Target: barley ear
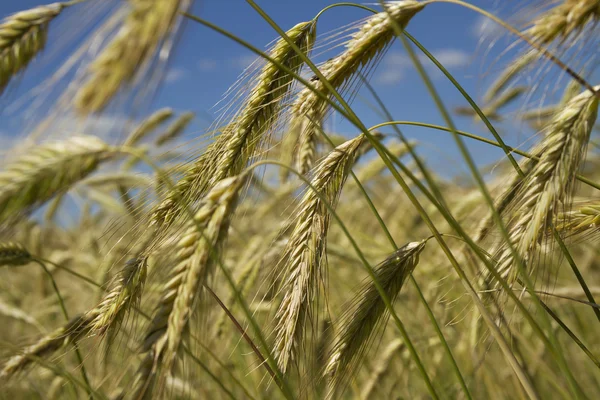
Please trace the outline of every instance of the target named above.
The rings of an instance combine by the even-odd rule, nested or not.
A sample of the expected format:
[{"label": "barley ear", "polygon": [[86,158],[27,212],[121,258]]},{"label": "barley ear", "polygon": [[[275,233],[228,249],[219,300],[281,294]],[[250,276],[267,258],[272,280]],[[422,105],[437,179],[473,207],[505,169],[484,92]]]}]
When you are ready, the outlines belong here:
[{"label": "barley ear", "polygon": [[9,359],[0,372],[0,379],[8,379],[24,369],[38,358],[47,358],[69,343],[74,343],[85,336],[89,331],[91,319],[83,315],[80,315],[73,318],[64,326],[51,333],[32,345],[22,350],[20,354]]},{"label": "barley ear", "polygon": [[125,146],[134,146],[147,135],[153,131],[161,124],[173,116],[174,112],[171,108],[165,108],[158,110],[140,123],[132,132],[129,136],[124,143]]},{"label": "barley ear", "polygon": [[116,334],[125,316],[131,309],[139,303],[147,274],[147,259],[142,257],[129,260],[119,274],[112,289],[106,294],[100,303],[91,313],[94,317],[90,329],[92,334],[97,334],[101,336],[108,335],[107,345],[109,345]]},{"label": "barley ear", "polygon": [[131,9],[122,26],[115,37],[89,66],[87,72],[87,79],[75,95],[75,108],[82,115],[101,112],[109,103],[116,94],[128,85],[132,84],[139,71],[143,71],[155,55],[162,44],[174,30],[176,25],[177,13],[184,2],[183,0],[148,0],[130,2]]},{"label": "barley ear", "polygon": [[20,71],[24,70],[34,57],[44,49],[49,23],[68,5],[65,3],[52,3],[54,4],[44,5],[14,14],[4,19],[0,25],[0,95],[12,78],[16,76]]},{"label": "barley ear", "polygon": [[[387,49],[395,37],[394,27],[398,25],[404,28],[413,16],[423,9],[424,5],[416,1],[408,0],[385,3],[385,11],[377,14],[367,19],[357,32],[353,34],[346,44],[343,52],[318,68],[332,87],[337,90],[353,79],[359,70],[377,60],[377,56]],[[323,121],[330,107],[329,102],[323,99],[308,88],[304,88],[297,96],[291,107],[290,129],[292,137],[297,137],[296,150],[296,168],[300,173],[305,174],[311,169],[316,153],[316,143]],[[321,80],[312,80],[316,90],[329,97],[334,98]]]},{"label": "barley ear", "polygon": [[32,261],[32,257],[25,247],[17,243],[11,242],[4,243],[0,243],[0,266],[19,266],[24,265]]},{"label": "barley ear", "polygon": [[197,308],[203,288],[214,271],[216,260],[219,256],[219,250],[226,238],[230,218],[235,208],[238,195],[248,175],[244,174],[223,180],[207,193],[194,217],[180,235],[174,250],[176,255],[175,264],[165,285],[147,331],[143,346],[144,356],[136,377],[134,393],[136,399],[150,397],[156,386],[163,388],[165,376],[170,374],[177,358],[181,354],[180,349],[184,335],[188,332],[190,319]]},{"label": "barley ear", "polygon": [[[547,128],[546,136],[532,153],[540,155],[540,159],[526,176],[506,209],[506,215],[511,217],[507,222],[509,239],[517,254],[531,272],[532,266],[528,265],[532,260],[541,240],[553,219],[560,211],[561,207],[568,209],[574,188],[575,177],[581,164],[598,111],[598,98],[589,91],[585,92],[574,98],[559,110]],[[497,261],[499,274],[513,283],[517,276],[512,251],[505,242],[497,244],[491,253]]]},{"label": "barley ear", "polygon": [[[386,306],[373,282],[368,282],[363,289],[357,306],[348,312],[340,324],[341,330],[329,358],[325,371],[325,375],[328,379],[328,398],[334,397],[337,391],[341,389],[346,378],[355,371],[359,364],[370,343],[377,326],[383,324],[382,320],[388,313]],[[425,247],[426,241],[408,243],[399,249],[375,268],[375,278],[392,303],[398,295],[406,278],[410,275],[418,263],[420,254]]]},{"label": "barley ear", "polygon": [[357,138],[350,140],[335,148],[315,169],[310,188],[302,198],[294,216],[295,224],[279,264],[283,270],[281,276],[286,277],[283,286],[284,297],[276,313],[275,342],[275,353],[279,368],[285,373],[290,362],[297,356],[299,347],[303,344],[305,319],[310,317],[312,307],[317,303],[319,283],[319,278],[324,273],[323,266],[325,260],[326,240],[330,222],[330,212],[325,202],[335,208],[343,186],[357,155],[365,141],[365,136],[361,134]]},{"label": "barley ear", "polygon": [[5,170],[0,172],[0,223],[17,216],[23,212],[27,212],[51,199],[54,195],[59,194],[67,190],[73,185],[93,172],[101,162],[108,159],[113,153],[112,148],[105,143],[95,137],[87,136],[75,136],[64,141],[46,144],[37,147],[7,166]]},{"label": "barley ear", "polygon": [[[195,162],[185,175],[168,194],[166,199],[153,210],[152,220],[155,225],[168,225],[181,214],[182,204],[192,204],[202,198],[208,189],[221,180],[241,173],[278,121],[282,108],[282,102],[286,97],[294,80],[293,76],[282,70],[272,63],[267,63],[258,74],[253,87],[241,108],[217,138]],[[270,57],[294,72],[298,72],[302,64],[302,60],[286,40],[280,38],[269,53]],[[313,45],[315,33],[315,21],[310,21],[297,24],[285,33],[304,53],[309,53]]]}]

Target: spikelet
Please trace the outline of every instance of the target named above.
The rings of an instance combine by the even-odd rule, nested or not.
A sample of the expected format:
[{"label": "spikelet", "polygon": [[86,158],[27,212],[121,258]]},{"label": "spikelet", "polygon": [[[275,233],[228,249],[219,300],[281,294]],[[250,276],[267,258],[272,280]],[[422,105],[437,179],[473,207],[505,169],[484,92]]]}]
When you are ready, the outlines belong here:
[{"label": "spikelet", "polygon": [[584,235],[593,232],[597,232],[600,227],[600,202],[596,201],[592,201],[581,205],[575,210],[562,212],[557,215],[554,222],[555,228],[562,234],[566,236]]},{"label": "spikelet", "polygon": [[140,123],[140,125],[131,133],[129,137],[125,140],[124,145],[129,146],[133,146],[139,143],[143,138],[154,130],[161,124],[173,116],[174,112],[171,108],[166,107],[158,110]]},{"label": "spikelet", "polygon": [[319,282],[325,260],[326,240],[330,222],[330,212],[315,190],[322,196],[326,202],[335,207],[345,181],[354,162],[356,155],[365,141],[365,136],[361,135],[337,147],[316,167],[311,183],[314,189],[309,188],[301,200],[295,215],[295,225],[286,246],[280,264],[284,270],[281,275],[285,279],[283,286],[284,297],[276,314],[275,341],[275,353],[279,368],[285,373],[290,361],[294,359],[302,342],[305,318],[309,316],[311,307],[315,304]]},{"label": "spikelet", "polygon": [[[367,282],[356,308],[347,314],[340,326],[341,331],[334,345],[325,370],[325,375],[329,379],[327,398],[332,398],[341,387],[346,377],[356,369],[362,356],[369,344],[372,336],[377,327],[387,313],[387,309],[376,287],[373,282]],[[398,295],[406,278],[410,275],[418,263],[420,254],[425,247],[426,241],[408,243],[376,267],[375,276],[392,303]]]},{"label": "spikelet", "polygon": [[[556,115],[547,129],[546,135],[534,153],[540,155],[540,159],[526,176],[507,208],[511,217],[507,224],[509,238],[517,253],[526,264],[530,261],[552,218],[560,212],[559,207],[569,208],[567,202],[572,195],[574,179],[582,160],[598,111],[598,99],[590,91],[585,91],[565,105]],[[498,243],[491,253],[498,262],[498,272],[511,283],[517,278],[517,271],[513,267],[513,257],[510,248],[504,243]]]},{"label": "spikelet", "polygon": [[69,343],[74,343],[85,336],[89,331],[91,319],[85,316],[81,315],[73,318],[64,326],[41,339],[34,344],[22,350],[21,354],[11,357],[4,366],[0,374],[0,379],[8,379],[24,369],[29,365],[35,362],[37,358],[47,358]]},{"label": "spikelet", "polygon": [[23,212],[27,212],[49,200],[55,195],[65,191],[95,170],[100,162],[107,159],[111,154],[112,148],[96,137],[88,136],[76,136],[66,140],[42,145],[33,149],[8,166],[5,170],[0,172],[0,223]]},{"label": "spikelet", "polygon": [[116,94],[127,85],[131,84],[139,71],[143,70],[155,55],[162,42],[173,33],[176,22],[177,13],[183,5],[183,0],[131,0],[131,10],[116,36],[90,65],[87,72],[87,80],[75,95],[75,108],[81,114],[85,115],[102,111]]},{"label": "spikelet", "polygon": [[63,3],[55,3],[40,6],[14,14],[4,19],[0,25],[0,95],[11,79],[24,69],[38,53],[42,51],[45,45],[48,28],[49,23],[68,5]]},{"label": "spikelet", "polygon": [[186,112],[179,116],[172,124],[168,126],[162,134],[156,139],[155,144],[157,146],[161,146],[179,136],[185,129],[193,119],[195,116],[195,114],[191,112]]},{"label": "spikelet", "polygon": [[[538,45],[546,46],[557,40],[562,45],[569,40],[574,42],[578,39],[582,31],[588,26],[596,24],[600,19],[600,0],[564,0],[537,17],[532,23],[530,28],[526,29],[523,34],[531,39]],[[505,88],[519,72],[538,59],[539,51],[535,49],[529,49],[525,54],[521,56],[506,69],[496,80],[488,90],[484,98],[484,102],[491,102]]]},{"label": "spikelet", "polygon": [[194,217],[194,221],[189,223],[179,238],[175,248],[176,262],[171,272],[169,281],[164,286],[160,300],[147,331],[143,347],[145,354],[136,377],[133,399],[150,398],[156,384],[160,385],[165,374],[170,374],[179,352],[183,336],[188,329],[188,323],[198,303],[204,285],[213,272],[216,258],[219,254],[219,249],[226,238],[230,218],[235,208],[237,197],[246,179],[246,174],[222,180],[207,194]]},{"label": "spikelet", "polygon": [[[153,222],[160,224],[171,221],[181,213],[181,204],[192,203],[202,198],[208,189],[220,180],[239,174],[253,156],[257,148],[277,122],[281,107],[281,102],[289,91],[294,78],[271,63],[267,63],[256,79],[256,83],[239,112],[204,154],[200,156],[163,202],[156,207],[153,214]],[[299,23],[285,33],[304,53],[309,53],[314,42],[315,30],[314,21]],[[302,60],[284,39],[279,39],[270,53],[270,57],[294,72],[298,72],[302,64]]]},{"label": "spikelet", "polygon": [[[413,16],[421,10],[424,6],[414,0],[406,0],[386,3],[386,11],[377,14],[369,18],[345,45],[345,51],[338,56],[324,63],[319,69],[330,84],[337,90],[354,77],[359,70],[369,64],[388,47],[395,37],[394,24],[405,27]],[[315,148],[320,126],[329,108],[329,103],[318,96],[309,88],[305,88],[299,93],[291,107],[290,135],[298,138],[297,149],[296,168],[300,173],[305,174],[311,169],[315,154]],[[313,79],[312,83],[318,91],[330,96],[323,82]]]},{"label": "spikelet", "polygon": [[104,335],[108,334],[108,345],[116,334],[122,321],[129,310],[139,303],[144,284],[145,284],[147,272],[147,259],[141,257],[129,260],[120,272],[116,281],[113,287],[104,297],[98,306],[89,313],[94,316],[91,325],[90,330],[92,334]]},{"label": "spikelet", "polygon": [[25,247],[17,243],[9,242],[5,243],[0,243],[0,266],[17,266],[24,265],[30,262],[32,258],[30,254]]}]

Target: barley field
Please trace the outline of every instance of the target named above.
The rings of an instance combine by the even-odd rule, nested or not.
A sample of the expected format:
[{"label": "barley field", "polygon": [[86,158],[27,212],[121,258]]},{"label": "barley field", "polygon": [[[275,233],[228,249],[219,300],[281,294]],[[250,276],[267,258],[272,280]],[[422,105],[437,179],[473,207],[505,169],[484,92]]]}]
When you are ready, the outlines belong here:
[{"label": "barley field", "polygon": [[[74,0],[37,6],[0,17],[0,117],[6,125],[20,114],[26,129],[5,133],[0,144],[0,399],[600,399],[600,257],[600,131],[596,122],[600,97],[600,0],[517,1],[472,3],[465,0],[413,0],[323,4],[310,19],[283,26],[257,0],[230,2],[263,22],[252,29],[271,32],[271,43],[258,43],[203,15],[202,0]],[[169,65],[183,40],[206,46],[199,27],[244,48],[255,59],[222,96],[208,99],[215,105],[213,121],[200,131],[197,113],[172,107],[150,107],[168,76]],[[467,11],[496,26],[470,55],[482,65],[479,93],[465,89],[460,77],[411,33],[413,26],[426,26],[444,47],[445,27],[428,24],[429,18],[451,8]],[[398,86],[395,104],[380,99],[375,84],[391,47],[401,49],[421,88],[418,94]],[[428,121],[390,111],[418,97],[429,98]],[[360,18],[323,31],[322,20],[349,9]],[[451,144],[436,163],[421,152],[442,136]],[[472,149],[473,142],[500,155],[485,162]],[[447,100],[439,85],[448,85],[461,101]],[[367,123],[360,104],[367,97],[372,110]],[[332,128],[332,120],[346,123],[344,135]],[[192,103],[207,93],[185,93]],[[289,2],[291,17],[303,2]],[[67,19],[78,22],[79,30],[71,32]],[[405,133],[419,126],[420,137]],[[452,30],[462,36],[462,24]]]}]

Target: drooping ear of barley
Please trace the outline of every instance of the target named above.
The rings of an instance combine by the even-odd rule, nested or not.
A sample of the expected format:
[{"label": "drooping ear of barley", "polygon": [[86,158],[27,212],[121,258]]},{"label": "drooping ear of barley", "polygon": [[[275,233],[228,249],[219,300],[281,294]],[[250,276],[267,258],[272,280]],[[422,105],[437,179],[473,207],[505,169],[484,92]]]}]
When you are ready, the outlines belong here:
[{"label": "drooping ear of barley", "polygon": [[100,54],[89,66],[87,72],[87,79],[75,95],[75,108],[81,114],[85,115],[102,111],[119,91],[133,82],[138,72],[144,70],[155,56],[163,43],[175,30],[178,10],[185,8],[188,2],[183,0],[136,0],[130,2],[131,9],[122,26],[113,40],[104,48]]},{"label": "drooping ear of barley", "polygon": [[[542,237],[554,217],[563,209],[570,209],[569,201],[573,192],[575,176],[580,166],[598,112],[598,98],[589,91],[585,91],[565,105],[556,115],[548,127],[546,135],[534,153],[540,155],[540,159],[526,176],[507,207],[506,215],[511,218],[506,222],[510,241],[518,255],[526,265],[530,262]],[[517,271],[514,267],[513,253],[505,242],[496,245],[491,253],[498,262],[497,269],[501,276],[512,282],[517,278]]]},{"label": "drooping ear of barley", "polygon": [[[346,314],[340,326],[341,331],[334,345],[325,370],[325,375],[328,379],[328,398],[332,398],[341,387],[348,375],[356,369],[361,358],[369,344],[372,336],[377,327],[387,313],[387,309],[376,287],[373,282],[368,282],[362,292],[356,306]],[[376,267],[375,274],[377,280],[390,300],[394,301],[400,291],[405,280],[412,272],[418,263],[420,254],[425,247],[426,241],[408,243]]]},{"label": "drooping ear of barley", "polygon": [[294,215],[295,224],[279,264],[282,269],[283,284],[282,289],[284,296],[276,314],[275,341],[275,355],[280,369],[285,373],[290,362],[295,358],[302,343],[305,320],[309,316],[318,296],[319,278],[324,273],[323,266],[325,259],[326,243],[330,220],[330,212],[325,203],[335,207],[345,181],[354,163],[356,155],[366,140],[363,134],[338,146],[316,167],[311,183],[314,189],[309,188],[302,198]]},{"label": "drooping ear of barley", "polygon": [[112,288],[104,297],[98,306],[90,312],[94,317],[90,329],[90,334],[108,335],[108,345],[116,334],[126,314],[135,306],[139,303],[144,285],[146,280],[147,270],[147,259],[142,257],[129,260],[119,274]]},{"label": "drooping ear of barley", "polygon": [[0,95],[12,78],[25,68],[38,53],[44,49],[49,23],[69,4],[61,3],[55,3],[40,6],[14,14],[4,19],[0,25]]},{"label": "drooping ear of barley", "polygon": [[[416,1],[409,0],[386,3],[386,11],[377,14],[369,18],[365,22],[346,44],[344,52],[323,64],[318,68],[330,84],[337,90],[353,78],[360,69],[375,61],[378,57],[391,43],[395,36],[394,26],[398,25],[404,28],[413,16],[425,7]],[[306,174],[312,166],[315,155],[316,138],[318,137],[321,125],[329,109],[329,103],[321,98],[308,88],[304,88],[298,95],[291,106],[290,135],[297,138],[297,148],[296,167],[299,172]],[[314,79],[312,83],[319,92],[332,97],[323,82]]]},{"label": "drooping ear of barley", "polygon": [[176,255],[176,263],[170,274],[170,278],[162,290],[162,294],[147,331],[143,347],[145,355],[137,375],[133,392],[135,399],[147,398],[152,395],[155,385],[161,386],[162,379],[170,373],[178,356],[184,335],[188,330],[190,318],[198,305],[203,288],[212,274],[220,248],[226,238],[230,217],[234,210],[238,195],[245,182],[247,174],[222,180],[209,191],[202,202],[198,211],[181,234],[174,250]]},{"label": "drooping ear of barley", "polygon": [[[562,44],[568,41],[576,42],[587,26],[594,26],[600,19],[600,0],[563,0],[533,20],[530,27],[522,33],[539,45],[546,46],[557,40]],[[538,59],[540,53],[535,49],[530,49],[512,64],[499,76],[486,93],[484,101],[489,102],[493,101],[507,86],[519,72]]]},{"label": "drooping ear of barley", "polygon": [[600,227],[600,201],[592,201],[578,206],[575,210],[562,212],[556,215],[554,222],[554,226],[562,235],[567,236],[585,235],[593,232],[597,232]]},{"label": "drooping ear of barley", "polygon": [[30,254],[25,247],[17,243],[9,242],[4,243],[0,243],[0,266],[18,266],[23,265],[29,263],[32,259]]},{"label": "drooping ear of barley", "polygon": [[140,123],[129,136],[124,143],[125,146],[133,146],[137,144],[143,138],[154,130],[161,124],[173,116],[174,112],[171,108],[166,107],[159,110],[154,113]]},{"label": "drooping ear of barley", "polygon": [[155,145],[157,146],[161,146],[179,136],[185,129],[193,119],[195,116],[195,114],[191,112],[186,112],[179,116],[172,124],[168,126],[160,136],[156,138]]},{"label": "drooping ear of barley", "polygon": [[[188,204],[201,199],[208,189],[220,180],[239,174],[254,155],[257,148],[276,124],[282,108],[282,104],[295,78],[272,63],[267,63],[256,78],[256,83],[238,113],[206,151],[194,164],[162,203],[157,206],[153,214],[153,222],[160,224],[170,221],[181,214],[181,204]],[[279,39],[269,55],[275,60],[294,72],[298,72],[302,64],[302,60],[284,39]],[[299,23],[285,33],[305,53],[309,53],[314,42],[315,26],[314,21]]]},{"label": "drooping ear of barley", "polygon": [[95,170],[100,162],[108,159],[113,153],[113,149],[98,138],[90,136],[75,136],[64,141],[49,143],[37,147],[7,166],[5,170],[0,172],[0,223],[23,212],[28,212],[50,199],[55,195],[65,191]]},{"label": "drooping ear of barley", "polygon": [[24,369],[30,364],[35,363],[37,358],[47,358],[69,343],[74,343],[85,336],[89,331],[91,319],[84,315],[80,315],[71,319],[67,324],[41,339],[34,344],[22,350],[21,354],[11,357],[6,363],[0,373],[0,379],[8,379]]}]

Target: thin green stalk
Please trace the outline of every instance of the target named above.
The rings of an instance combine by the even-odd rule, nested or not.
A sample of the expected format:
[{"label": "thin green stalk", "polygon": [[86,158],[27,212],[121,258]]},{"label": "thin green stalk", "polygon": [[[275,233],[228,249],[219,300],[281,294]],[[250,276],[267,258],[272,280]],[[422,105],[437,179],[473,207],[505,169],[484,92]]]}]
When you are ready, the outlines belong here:
[{"label": "thin green stalk", "polygon": [[[296,74],[247,42],[239,38],[225,30],[207,21],[185,12],[185,16],[226,36],[244,46],[291,75],[300,82],[311,89],[318,96],[326,100],[335,109],[339,111],[344,115],[364,133],[381,155],[381,146],[372,135],[354,114],[347,104],[331,86],[316,67],[276,24],[267,16],[265,19],[269,22],[297,53],[313,70],[317,76],[322,77],[325,85],[332,89],[331,93],[340,101],[344,108],[337,105],[326,96],[318,91],[306,80]],[[413,357],[430,393],[434,399],[438,397],[428,376],[413,346],[406,345]],[[389,301],[380,285],[377,290],[383,293],[382,298],[404,338],[408,342],[410,341],[402,324],[393,311]],[[230,285],[235,286],[231,277],[227,277],[228,273],[225,273]],[[242,300],[236,288],[236,297],[240,300]],[[258,8],[257,4],[251,3],[253,7]],[[371,277],[375,276],[371,269]]]},{"label": "thin green stalk", "polygon": [[[41,266],[51,282],[54,291],[56,295],[64,317],[67,322],[70,320],[63,298],[52,274],[41,260],[33,259],[33,261],[37,263]],[[89,380],[82,355],[76,342],[74,342],[73,345],[81,370],[82,379],[87,387],[86,388],[89,398],[94,398],[93,392],[94,393]]]},{"label": "thin green stalk", "polygon": [[[596,304],[594,297],[586,283],[569,251],[564,242],[557,231],[553,225],[552,228],[552,232],[555,239],[558,243],[570,266],[585,294],[589,302],[593,304]],[[600,321],[600,309],[593,307],[592,308],[598,320]]]},{"label": "thin green stalk", "polygon": [[[434,314],[423,294],[423,292],[411,272],[409,279],[416,290],[420,300],[423,305],[430,320],[451,363],[453,371],[456,375],[459,381],[461,388],[468,399],[472,398],[468,388],[456,361],[436,319]],[[445,208],[449,210],[443,196],[437,189],[427,170],[415,152],[413,148],[400,130],[394,125],[399,137],[410,153],[426,179],[432,182],[430,185],[434,190],[436,197]],[[385,114],[388,120],[394,119],[389,111],[374,89],[361,74],[361,78],[366,87],[367,87]],[[373,205],[372,208],[379,222],[395,250],[399,249],[383,220]],[[354,174],[352,175],[371,205],[372,203],[367,193]],[[374,130],[371,127],[370,131]]]},{"label": "thin green stalk", "polygon": [[[410,46],[406,46],[407,50],[416,67],[442,116],[448,126],[452,129],[455,140],[464,159],[468,166],[493,214],[493,218],[500,229],[504,239],[509,242],[509,237],[503,222],[495,209],[493,200],[479,172],[476,167],[473,159],[461,138],[456,132],[456,128],[449,114],[440,97],[423,67]],[[548,330],[549,337],[555,352],[558,357],[558,363],[565,374],[573,392],[578,397],[581,395],[585,396],[579,387],[566,363],[560,347],[557,341],[546,314],[543,312],[543,320]],[[451,81],[457,88],[461,86],[458,83],[446,69],[415,39],[405,31],[397,33],[402,33],[412,41]],[[512,245],[509,244],[510,249],[517,262],[519,269],[528,288],[531,289],[532,285],[528,276],[523,270],[522,261]],[[536,301],[538,296],[534,296],[534,303],[541,309],[541,305]]]},{"label": "thin green stalk", "polygon": [[[452,129],[442,126],[428,123],[412,121],[388,121],[373,126],[368,129],[372,131],[385,126],[404,125],[416,126],[429,128],[452,133]],[[501,148],[502,145],[492,140],[473,134],[463,131],[457,130],[456,133],[462,136]],[[534,160],[539,160],[539,157],[527,152],[509,146],[505,147],[511,152]],[[600,184],[592,181],[590,179],[578,174],[576,177],[579,181],[588,185],[600,191]]]}]

